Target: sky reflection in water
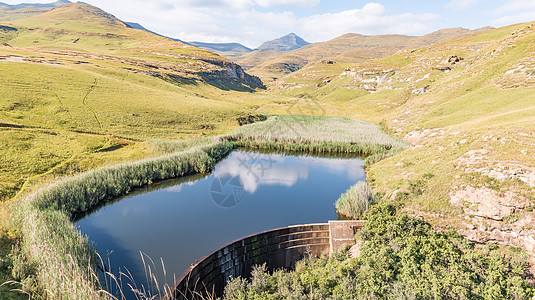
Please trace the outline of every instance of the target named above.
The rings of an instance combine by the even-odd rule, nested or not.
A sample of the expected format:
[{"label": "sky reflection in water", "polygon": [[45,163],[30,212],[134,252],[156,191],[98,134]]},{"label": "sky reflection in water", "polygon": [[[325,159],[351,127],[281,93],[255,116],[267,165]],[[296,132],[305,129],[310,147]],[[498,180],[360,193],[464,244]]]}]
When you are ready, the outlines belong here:
[{"label": "sky reflection in water", "polygon": [[239,150],[233,152],[218,164],[210,175],[196,175],[169,181],[136,191],[109,205],[101,207],[77,222],[77,226],[96,244],[102,256],[109,257],[114,273],[121,266],[127,266],[138,282],[146,282],[139,251],[143,252],[158,262],[163,258],[168,275],[166,281],[172,285],[173,272],[177,277],[194,261],[220,246],[240,237],[265,230],[296,224],[325,222],[336,218],[334,203],[338,196],[359,180],[365,180],[361,159],[351,158],[341,159],[254,152]]}]

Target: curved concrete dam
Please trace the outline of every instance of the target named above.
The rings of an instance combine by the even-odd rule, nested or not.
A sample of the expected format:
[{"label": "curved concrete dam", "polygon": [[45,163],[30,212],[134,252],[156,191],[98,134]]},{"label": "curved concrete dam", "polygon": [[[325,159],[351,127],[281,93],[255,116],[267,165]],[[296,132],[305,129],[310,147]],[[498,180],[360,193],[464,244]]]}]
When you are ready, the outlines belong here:
[{"label": "curved concrete dam", "polygon": [[[134,191],[127,195],[90,212],[77,221],[76,225],[95,245],[106,264],[106,270],[118,277],[123,273],[132,274],[132,278],[122,278],[124,292],[129,290],[128,284],[134,284],[156,296],[163,290],[162,285],[172,286],[183,271],[204,255],[234,240],[260,232],[299,224],[322,223],[337,219],[334,203],[350,186],[361,180],[365,180],[365,173],[362,167],[363,160],[353,155],[339,156],[326,155],[314,156],[301,153],[272,153],[239,149],[231,153],[217,164],[211,173],[188,176],[151,185]],[[149,272],[157,278],[159,290],[146,279]],[[126,300],[137,299],[135,294],[126,294]],[[116,294],[116,290],[109,292]]]},{"label": "curved concrete dam", "polygon": [[281,268],[288,269],[293,267],[296,262],[306,257],[316,257],[336,251],[345,244],[353,244],[356,231],[364,225],[364,221],[329,221],[329,223],[308,224],[291,226],[271,230],[248,236],[232,242],[209,254],[188,268],[177,280],[172,289],[172,295],[168,295],[168,299],[193,299],[198,295],[209,293],[218,296],[222,296],[226,285],[229,279],[238,277],[249,278],[254,265],[261,265],[265,263],[270,272]]}]

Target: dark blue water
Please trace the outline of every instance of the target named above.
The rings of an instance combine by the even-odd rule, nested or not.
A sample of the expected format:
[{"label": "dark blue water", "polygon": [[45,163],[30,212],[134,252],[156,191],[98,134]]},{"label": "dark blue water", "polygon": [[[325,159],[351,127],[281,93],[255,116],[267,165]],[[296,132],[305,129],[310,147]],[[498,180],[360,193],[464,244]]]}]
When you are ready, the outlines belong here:
[{"label": "dark blue water", "polygon": [[[109,259],[111,271],[117,274],[120,268],[124,273],[126,267],[132,274],[137,284],[147,286],[146,273],[147,266],[151,264],[151,271],[157,275],[160,284],[165,280],[169,285],[192,263],[220,246],[243,236],[266,230],[297,224],[326,222],[337,218],[334,203],[338,197],[357,181],[366,179],[361,159],[348,157],[341,158],[265,153],[238,150],[233,152],[216,166],[212,174],[189,176],[180,179],[168,181],[139,190],[110,204],[95,210],[76,223],[80,230],[94,242],[105,261]],[[163,276],[162,259],[168,276]],[[144,265],[139,252],[146,254]],[[153,267],[148,256],[155,262]]]}]

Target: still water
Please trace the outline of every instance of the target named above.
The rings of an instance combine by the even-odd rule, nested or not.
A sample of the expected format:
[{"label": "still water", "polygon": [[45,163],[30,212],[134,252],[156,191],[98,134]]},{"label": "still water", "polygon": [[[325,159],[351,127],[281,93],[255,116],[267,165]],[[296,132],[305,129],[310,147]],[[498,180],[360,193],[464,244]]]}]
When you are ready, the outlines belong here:
[{"label": "still water", "polygon": [[[192,263],[220,246],[246,235],[285,226],[308,223],[323,223],[337,218],[334,203],[339,196],[357,181],[365,180],[365,173],[362,167],[363,160],[352,156],[339,157],[311,156],[297,153],[289,154],[260,152],[247,150],[236,150],[216,165],[212,173],[207,175],[195,175],[168,181],[141,189],[82,216],[76,225],[96,246],[113,273],[128,269],[137,284],[146,284],[146,269],[151,257],[157,267],[151,266],[151,271],[156,273],[160,282],[165,281],[170,285]],[[146,253],[144,265],[139,252]],[[167,274],[164,280],[162,260]]]}]

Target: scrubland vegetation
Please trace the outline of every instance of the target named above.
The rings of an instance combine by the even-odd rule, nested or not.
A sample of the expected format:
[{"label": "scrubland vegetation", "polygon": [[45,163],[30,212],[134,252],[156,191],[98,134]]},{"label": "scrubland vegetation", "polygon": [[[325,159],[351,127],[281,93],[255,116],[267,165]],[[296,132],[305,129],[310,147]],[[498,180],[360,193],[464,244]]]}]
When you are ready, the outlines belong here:
[{"label": "scrubland vegetation", "polygon": [[349,299],[531,299],[535,291],[530,283],[531,275],[527,271],[526,264],[503,254],[496,250],[482,250],[455,232],[436,232],[430,224],[421,219],[411,217],[404,213],[399,213],[393,205],[383,203],[373,207],[366,216],[367,222],[364,229],[358,233],[357,238],[362,241],[357,258],[350,258],[348,252],[343,251],[332,256],[317,259],[309,258],[297,263],[294,271],[281,270],[270,273],[262,266],[257,266],[250,279],[235,278],[226,287],[223,299]]},{"label": "scrubland vegetation", "polygon": [[[535,201],[533,194],[535,183],[534,127],[535,95],[533,40],[535,29],[532,24],[519,24],[428,47],[400,52],[393,56],[356,65],[341,61],[314,64],[278,81],[265,93],[242,93],[258,87],[254,82],[240,82],[223,76],[230,62],[214,54],[129,28],[110,15],[101,13],[76,5],[24,19],[25,11],[15,16],[0,15],[2,22],[19,30],[0,31],[0,157],[0,226],[0,278],[15,278],[26,292],[52,299],[92,299],[109,297],[95,272],[98,261],[89,242],[74,229],[72,216],[153,181],[199,172],[207,172],[221,156],[237,146],[317,152],[366,153],[368,182],[383,200],[404,203],[396,210],[386,204],[372,205],[370,214],[365,212],[376,199],[362,182],[351,188],[336,204],[339,211],[350,218],[368,218],[367,228],[357,237],[363,242],[358,258],[351,259],[343,252],[332,258],[303,260],[293,272],[278,271],[270,275],[259,267],[251,280],[235,279],[227,289],[226,299],[320,299],[369,298],[530,299],[534,294],[524,260],[533,259],[531,214]],[[478,209],[484,202],[454,204],[452,195],[469,187],[495,196],[497,208],[509,197],[520,201],[506,217],[490,218]],[[334,114],[342,117],[278,115],[265,122],[239,127],[250,115],[271,114]],[[314,99],[311,111],[292,110],[302,100]],[[486,246],[481,246],[444,229],[455,230]],[[18,298],[16,294],[4,293],[6,285],[0,288],[0,298]],[[379,124],[397,139],[385,134],[377,125],[353,119],[362,119]],[[79,31],[90,31],[91,35],[79,37]],[[421,215],[426,221],[406,215]]]}]

